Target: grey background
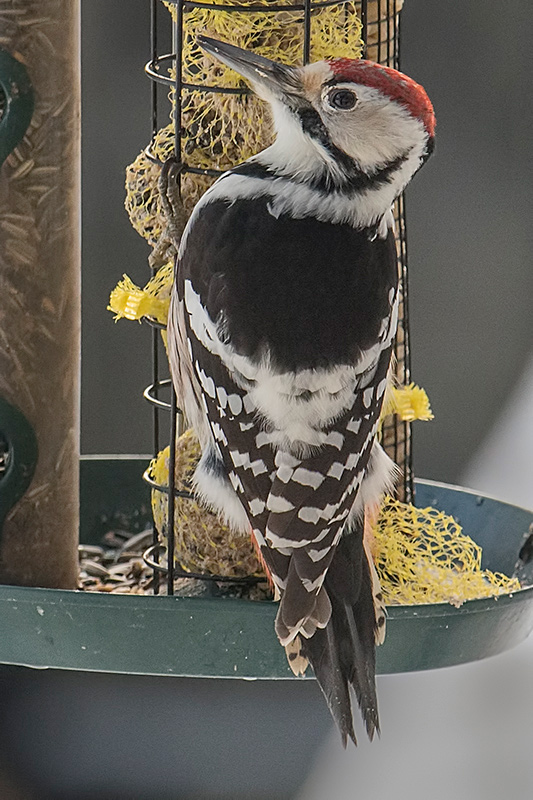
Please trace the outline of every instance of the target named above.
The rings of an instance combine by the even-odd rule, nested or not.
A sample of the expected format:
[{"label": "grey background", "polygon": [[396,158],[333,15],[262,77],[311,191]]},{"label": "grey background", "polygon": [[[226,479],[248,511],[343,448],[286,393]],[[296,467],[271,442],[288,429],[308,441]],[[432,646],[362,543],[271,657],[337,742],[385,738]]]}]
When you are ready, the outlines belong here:
[{"label": "grey background", "polygon": [[416,0],[406,3],[402,24],[403,68],[424,84],[434,103],[437,117],[437,152],[408,189],[413,378],[426,388],[434,405],[435,421],[415,426],[415,470],[421,476],[457,482],[520,377],[533,342],[531,307],[533,296],[533,238],[531,220],[533,193],[533,171],[531,79],[533,60],[528,40],[533,30],[533,8],[528,0],[502,4],[493,0],[442,3],[435,0]]},{"label": "grey background", "polygon": [[[515,0],[507,13],[497,0],[445,3],[434,0],[408,0],[402,13],[402,67],[425,86],[434,103],[438,121],[436,154],[408,188],[408,209],[413,378],[427,390],[436,416],[432,423],[414,425],[416,474],[456,482],[520,375],[531,344],[530,306],[533,290],[531,211],[533,197],[532,166],[531,40],[533,13],[529,0]],[[115,325],[106,307],[109,293],[124,271],[142,285],[148,280],[147,246],[132,229],[123,207],[124,168],[150,140],[149,83],[141,70],[148,57],[148,3],[141,0],[87,0],[83,4],[83,363],[82,446],[84,452],[150,452],[150,411],[140,396],[150,377],[150,339],[148,327],[122,320]]]},{"label": "grey background", "polygon": [[[429,391],[437,420],[416,426],[416,465],[418,474],[458,482],[465,473],[473,484],[509,498],[521,479],[523,489],[511,498],[528,505],[533,468],[523,441],[533,442],[530,399],[533,377],[522,383],[519,397],[508,404],[532,352],[530,314],[532,292],[531,249],[531,41],[533,8],[528,0],[516,0],[508,6],[494,0],[443,3],[436,0],[407,0],[403,18],[403,68],[426,86],[439,117],[437,153],[410,188],[408,200],[414,378]],[[297,783],[307,773],[312,753],[331,725],[315,683],[235,685],[236,691],[214,682],[49,673],[17,669],[0,671],[0,751],[13,785],[0,775],[1,799],[176,800],[287,800],[295,796],[280,784],[281,769],[290,768]],[[115,325],[106,307],[109,293],[124,271],[141,284],[147,277],[147,248],[132,230],[123,209],[123,169],[149,140],[149,86],[141,71],[148,56],[148,3],[143,0],[87,0],[83,3],[84,179],[84,235],[83,448],[85,452],[147,452],[151,447],[150,414],[140,394],[150,379],[148,331],[125,320]],[[481,663],[416,675],[379,678],[383,741],[342,752],[333,733],[298,800],[384,800],[394,795],[401,800],[499,800],[503,795],[525,800],[531,797],[530,750],[533,697],[530,680],[532,647],[529,642],[513,652]],[[283,762],[273,760],[269,742],[287,750]],[[516,419],[514,427],[501,425],[501,416]],[[248,739],[244,751],[237,743],[241,733]],[[519,480],[515,456],[520,451]],[[223,744],[223,758],[213,752]]]}]

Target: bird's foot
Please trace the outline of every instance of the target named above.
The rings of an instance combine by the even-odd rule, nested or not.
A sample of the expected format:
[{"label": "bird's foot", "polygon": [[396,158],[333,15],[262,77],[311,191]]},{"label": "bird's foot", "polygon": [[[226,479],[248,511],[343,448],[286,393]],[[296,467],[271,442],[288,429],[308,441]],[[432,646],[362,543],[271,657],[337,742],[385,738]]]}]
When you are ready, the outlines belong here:
[{"label": "bird's foot", "polygon": [[175,157],[169,157],[162,166],[159,181],[159,189],[161,204],[166,224],[149,258],[149,263],[152,269],[158,269],[176,256],[183,231],[187,221],[187,217],[180,194],[179,176],[181,172],[181,165]]}]

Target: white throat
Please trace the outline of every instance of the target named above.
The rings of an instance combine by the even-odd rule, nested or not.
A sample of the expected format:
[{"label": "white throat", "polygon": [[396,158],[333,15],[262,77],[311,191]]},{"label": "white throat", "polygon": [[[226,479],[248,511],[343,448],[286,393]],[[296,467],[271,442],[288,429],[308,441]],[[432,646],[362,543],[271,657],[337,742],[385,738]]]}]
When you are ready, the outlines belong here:
[{"label": "white throat", "polygon": [[[420,137],[414,140],[406,157],[384,181],[378,181],[356,191],[333,189],[347,180],[342,166],[328,150],[315,139],[304,132],[298,119],[280,103],[272,103],[278,138],[272,145],[249,160],[266,168],[272,174],[266,177],[229,172],[217,181],[203,196],[195,211],[205,204],[219,200],[256,199],[262,197],[268,198],[268,210],[275,218],[285,214],[297,218],[313,217],[321,221],[337,224],[348,224],[358,229],[378,226],[378,236],[385,238],[393,224],[391,211],[393,204],[422,163],[425,151],[425,141]],[[370,179],[384,165],[378,163],[375,167],[366,166],[363,171]],[[317,186],[317,182],[323,181],[329,174],[333,184],[325,191]]]}]

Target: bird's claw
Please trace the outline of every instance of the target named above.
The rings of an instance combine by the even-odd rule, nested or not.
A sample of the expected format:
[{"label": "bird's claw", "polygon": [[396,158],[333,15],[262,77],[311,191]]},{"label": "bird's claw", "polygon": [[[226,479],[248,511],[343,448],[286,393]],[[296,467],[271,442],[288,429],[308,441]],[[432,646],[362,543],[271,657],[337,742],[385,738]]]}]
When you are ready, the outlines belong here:
[{"label": "bird's claw", "polygon": [[152,269],[157,269],[172,260],[177,254],[181,238],[187,219],[180,192],[179,176],[181,172],[182,166],[175,157],[169,157],[162,166],[158,184],[161,204],[163,213],[166,223],[162,232],[149,258],[149,263]]}]

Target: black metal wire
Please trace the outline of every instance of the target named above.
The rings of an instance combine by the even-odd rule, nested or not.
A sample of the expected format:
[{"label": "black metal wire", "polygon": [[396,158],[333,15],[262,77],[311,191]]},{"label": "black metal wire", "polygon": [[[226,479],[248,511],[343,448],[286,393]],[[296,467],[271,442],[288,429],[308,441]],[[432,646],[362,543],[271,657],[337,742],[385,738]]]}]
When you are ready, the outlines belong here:
[{"label": "black metal wire", "polygon": [[171,387],[170,434],[169,473],[168,500],[167,511],[167,546],[169,555],[167,569],[167,592],[170,596],[174,593],[175,541],[175,490],[176,445],[177,431],[177,402],[174,387]]},{"label": "black metal wire", "polygon": [[[175,81],[171,76],[164,75],[157,71],[159,64],[166,62],[171,62],[176,60],[176,53],[169,53],[151,60],[145,65],[145,72],[154,82],[171,86],[175,86]],[[251,94],[251,90],[247,86],[237,87],[230,87],[214,86],[202,84],[194,84],[185,82],[181,82],[181,89],[209,93],[215,92],[224,94],[247,95]]]},{"label": "black metal wire", "polygon": [[303,47],[303,64],[306,65],[310,62],[311,22],[311,11],[314,6],[310,0],[305,0],[304,5],[304,16],[303,20],[304,24]]},{"label": "black metal wire", "polygon": [[394,68],[399,70],[399,38],[400,40],[399,31],[399,21],[397,4],[397,0],[393,0],[393,14],[396,21],[397,34],[394,38]]},{"label": "black metal wire", "polygon": [[[407,386],[411,381],[411,363],[409,297],[408,272],[407,221],[405,195],[402,194],[398,201],[399,230],[398,234],[401,250],[400,260],[401,272],[401,282],[403,293],[403,331],[404,339],[403,356],[404,382]],[[415,496],[413,459],[413,432],[411,423],[404,422],[403,427],[404,439],[406,443],[404,486],[406,502],[414,502]]]},{"label": "black metal wire", "polygon": [[[160,380],[146,387],[143,393],[143,397],[150,403],[160,409],[171,410],[171,403],[161,400],[158,396],[159,391],[162,389],[167,389],[171,387],[172,383],[171,378]],[[177,408],[176,410],[178,415],[182,415],[183,413],[181,409]]]},{"label": "black metal wire", "polygon": [[363,44],[362,57],[365,58],[367,57],[368,26],[368,0],[362,0],[361,4],[360,13],[360,18],[362,26],[362,38]]},{"label": "black metal wire", "polygon": [[382,43],[381,33],[382,23],[381,0],[377,0],[377,58],[376,60],[381,63],[382,59],[382,49],[381,51]]},{"label": "black metal wire", "polygon": [[[189,173],[203,175],[216,178],[223,174],[222,170],[206,168],[198,168],[192,167],[183,163],[180,166],[180,174],[187,174]],[[164,162],[152,152],[151,146],[149,146],[143,151],[149,161],[162,167]]]},{"label": "black metal wire", "polygon": [[[386,16],[387,42],[386,40],[387,48],[386,63],[388,66],[392,66],[391,49],[391,44],[393,44],[393,40],[391,38],[391,16],[388,12]],[[388,6],[391,0],[387,0],[387,4]],[[387,12],[389,9],[387,7]]]},{"label": "black metal wire", "polygon": [[181,143],[182,124],[181,120],[182,108],[183,68],[182,49],[183,51],[183,0],[177,0],[176,7],[176,19],[174,25],[175,68],[174,95],[175,131],[174,154],[178,164],[181,164]]},{"label": "black metal wire", "polygon": [[[176,565],[174,568],[174,578],[189,578],[216,583],[225,583],[241,585],[254,585],[260,583],[264,583],[266,580],[265,576],[254,576],[256,575],[238,577],[236,576],[223,576],[210,573],[201,573],[191,572]],[[147,549],[143,554],[143,559],[148,566],[162,574],[168,574],[167,568],[159,562],[154,560],[154,554],[158,557],[164,552],[166,552],[166,546],[158,544]]]},{"label": "black metal wire", "polygon": [[[248,12],[265,14],[281,12],[305,11],[306,0],[302,3],[269,4],[270,5],[239,5],[235,4],[229,5],[217,4],[200,2],[199,0],[184,0],[183,5],[186,10],[190,8],[196,8],[219,11],[224,11],[229,13],[236,12]],[[322,0],[315,2],[310,1],[310,6],[313,9],[345,5],[353,2],[353,0]],[[179,0],[170,0],[173,4],[177,5]]]},{"label": "black metal wire", "polygon": [[[158,11],[159,5],[158,0],[151,0],[150,5],[150,49],[152,62],[157,58],[158,42]],[[158,104],[157,85],[152,81],[151,88],[151,121],[152,137],[157,132],[158,122]]]},{"label": "black metal wire", "polygon": [[[150,5],[150,51],[152,60],[157,57],[158,43],[158,18],[159,0],[151,0]],[[153,388],[158,386],[160,370],[159,361],[159,332],[154,328],[152,332],[152,372]],[[158,87],[156,82],[152,81],[151,86],[151,136],[153,141],[157,133],[158,127]],[[160,437],[159,408],[154,403],[152,412],[153,430],[153,454],[156,458],[160,448]],[[159,594],[159,575],[154,572],[153,581],[153,594]],[[155,523],[153,529],[153,546],[158,544],[158,533]],[[152,274],[156,273],[152,269]]]},{"label": "black metal wire", "polygon": [[[167,560],[167,595],[174,595],[175,547],[175,478],[176,456],[177,423],[178,411],[176,393],[173,385],[171,382],[170,413],[170,441],[167,519],[167,547],[169,556]],[[182,59],[183,39],[183,0],[178,0],[176,4],[176,16],[173,32],[173,44],[176,55],[174,63],[175,74],[174,93],[174,127],[175,131],[174,142],[174,156],[178,165],[182,162],[182,118],[183,63]],[[181,180],[181,170],[177,172],[178,190],[179,192]]]},{"label": "black metal wire", "polygon": [[149,325],[153,328],[160,330],[166,330],[167,327],[166,324],[160,322],[154,318],[149,316],[145,316],[142,321]]},{"label": "black metal wire", "polygon": [[397,63],[396,69],[401,69],[402,57],[402,17],[400,13],[396,11],[396,65]]},{"label": "black metal wire", "polygon": [[[151,488],[167,495],[170,493],[170,487],[164,484],[160,484],[152,478],[150,468],[148,468],[143,475],[144,480]],[[183,498],[190,500],[194,500],[194,494],[191,492],[174,488],[173,491],[174,497]]]},{"label": "black metal wire", "polygon": [[[403,336],[403,376],[404,384],[408,385],[411,381],[411,350],[409,301],[407,221],[405,194],[401,194],[397,202],[399,227],[398,232],[398,239],[400,246],[400,276],[402,291],[403,312],[402,316]],[[411,423],[403,422],[403,439],[405,444],[404,465],[404,475],[403,475],[405,502],[413,503],[415,499],[414,468],[413,463],[413,429]],[[395,22],[395,31],[394,68],[401,70],[401,53],[400,49],[401,37],[400,33],[401,19],[397,6],[397,0],[393,0],[393,18]]]}]

